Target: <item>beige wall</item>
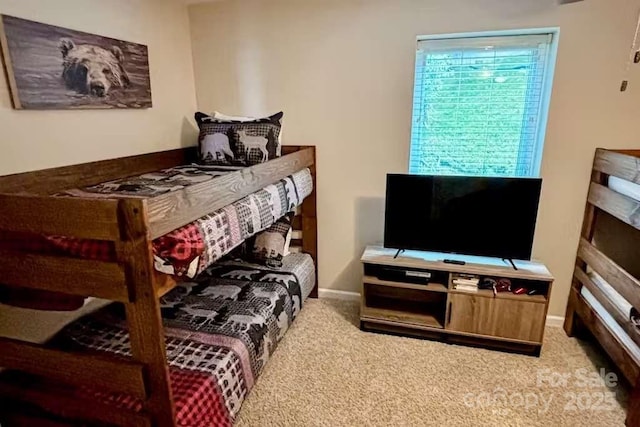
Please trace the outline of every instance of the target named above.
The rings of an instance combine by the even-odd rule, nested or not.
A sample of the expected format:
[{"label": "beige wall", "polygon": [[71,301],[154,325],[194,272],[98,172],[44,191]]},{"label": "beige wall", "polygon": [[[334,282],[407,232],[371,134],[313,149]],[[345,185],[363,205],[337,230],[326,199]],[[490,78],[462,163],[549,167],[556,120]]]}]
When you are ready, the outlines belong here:
[{"label": "beige wall", "polygon": [[43,0],[0,0],[0,13],[149,45],[153,108],[146,110],[19,111],[13,110],[5,76],[0,76],[0,137],[2,150],[0,157],[0,175],[173,148],[183,145],[193,145],[195,141],[194,128],[189,122],[196,106],[187,8],[181,0]]},{"label": "beige wall", "polygon": [[[192,117],[196,106],[187,8],[181,0],[49,0],[0,0],[1,13],[149,45],[153,108],[146,110],[17,111],[12,109],[6,79],[0,75],[0,175],[173,148],[196,143],[197,133],[187,119]],[[44,313],[0,305],[0,335],[40,342],[49,337],[73,318],[67,313]]]},{"label": "beige wall", "polygon": [[357,261],[365,243],[382,240],[385,178],[386,172],[406,172],[410,132],[415,39],[417,35],[556,26],[562,30],[542,171],[544,185],[533,255],[547,264],[557,279],[549,314],[563,315],[570,283],[594,150],[597,146],[640,148],[636,125],[640,111],[640,68],[635,66],[629,92],[618,92],[635,26],[638,2],[623,0],[592,0],[560,7],[555,0],[234,0],[190,6],[190,13],[198,108],[237,114],[261,114],[285,110],[285,144],[317,144],[319,156],[319,203],[320,287],[353,291],[359,290],[360,265]]}]

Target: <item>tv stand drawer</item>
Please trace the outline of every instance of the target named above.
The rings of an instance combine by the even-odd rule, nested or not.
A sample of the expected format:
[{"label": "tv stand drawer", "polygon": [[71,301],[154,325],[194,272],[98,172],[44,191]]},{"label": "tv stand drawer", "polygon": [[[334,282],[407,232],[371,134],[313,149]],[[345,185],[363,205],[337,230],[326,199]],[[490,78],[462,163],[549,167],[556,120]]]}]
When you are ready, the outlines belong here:
[{"label": "tv stand drawer", "polygon": [[541,342],[545,323],[546,305],[534,302],[510,300],[495,298],[488,298],[471,294],[453,293],[449,295],[448,317],[445,328],[454,331],[463,332],[507,338],[533,342]]}]

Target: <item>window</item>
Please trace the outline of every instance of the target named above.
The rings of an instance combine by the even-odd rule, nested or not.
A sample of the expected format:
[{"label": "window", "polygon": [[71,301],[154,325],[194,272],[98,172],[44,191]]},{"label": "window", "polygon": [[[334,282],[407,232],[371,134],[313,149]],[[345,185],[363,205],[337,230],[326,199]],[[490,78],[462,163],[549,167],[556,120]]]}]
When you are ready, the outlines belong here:
[{"label": "window", "polygon": [[418,41],[416,60],[413,114],[409,169],[411,173],[443,175],[517,176],[526,177],[539,175],[556,46],[557,31],[536,34],[443,38]]}]

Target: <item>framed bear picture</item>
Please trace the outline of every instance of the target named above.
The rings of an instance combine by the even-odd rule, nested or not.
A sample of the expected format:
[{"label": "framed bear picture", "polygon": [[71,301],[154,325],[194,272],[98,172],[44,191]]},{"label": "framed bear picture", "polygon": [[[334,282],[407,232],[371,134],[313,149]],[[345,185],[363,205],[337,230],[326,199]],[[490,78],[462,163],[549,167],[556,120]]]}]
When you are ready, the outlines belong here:
[{"label": "framed bear picture", "polygon": [[36,22],[0,14],[0,42],[5,70],[11,92],[14,109],[76,109],[152,108],[152,101],[147,46]]}]

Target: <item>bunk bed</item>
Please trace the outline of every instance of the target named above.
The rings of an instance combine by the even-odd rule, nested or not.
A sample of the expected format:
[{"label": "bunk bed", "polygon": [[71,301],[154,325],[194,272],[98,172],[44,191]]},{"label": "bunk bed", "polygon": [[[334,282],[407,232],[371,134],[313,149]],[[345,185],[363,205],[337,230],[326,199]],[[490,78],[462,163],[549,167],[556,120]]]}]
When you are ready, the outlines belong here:
[{"label": "bunk bed", "polygon": [[[122,303],[121,329],[125,329],[128,351],[125,356],[116,349],[85,345],[85,351],[49,342],[39,344],[0,336],[0,368],[6,369],[0,382],[0,395],[3,399],[0,420],[10,425],[67,425],[64,420],[98,423],[102,425],[175,426],[179,419],[172,393],[176,373],[170,369],[165,345],[173,338],[166,335],[161,312],[180,298],[180,305],[185,306],[183,298],[204,282],[159,272],[157,241],[167,235],[264,189],[307,169],[312,182],[308,196],[301,199],[292,222],[292,256],[284,257],[305,268],[284,265],[282,270],[245,265],[233,260],[215,264],[202,272],[208,280],[247,279],[249,274],[262,276],[292,275],[302,283],[298,298],[317,297],[317,243],[315,146],[282,146],[282,156],[266,162],[149,196],[75,194],[68,189],[80,189],[191,164],[197,154],[194,147],[0,177],[0,233],[22,233],[49,237],[49,241],[68,249],[78,242],[90,242],[92,248],[112,248],[106,256],[88,257],[66,251],[41,251],[41,245],[24,245],[16,249],[0,246],[0,275],[2,283],[18,289],[101,299]],[[113,313],[101,310],[67,327],[64,335],[80,342],[86,338],[87,325]],[[136,404],[113,404],[113,395],[134,399]],[[187,328],[180,333],[188,335],[207,335]],[[115,334],[114,330],[106,330],[104,337]],[[176,315],[173,323],[185,320]],[[69,386],[81,392],[71,394]],[[52,384],[64,384],[57,389]]]},{"label": "bunk bed", "polygon": [[640,150],[617,150],[597,149],[595,157],[571,290],[567,307],[564,328],[570,337],[587,328],[633,387],[626,422],[628,426],[640,426],[640,316],[637,311],[640,307]]}]

